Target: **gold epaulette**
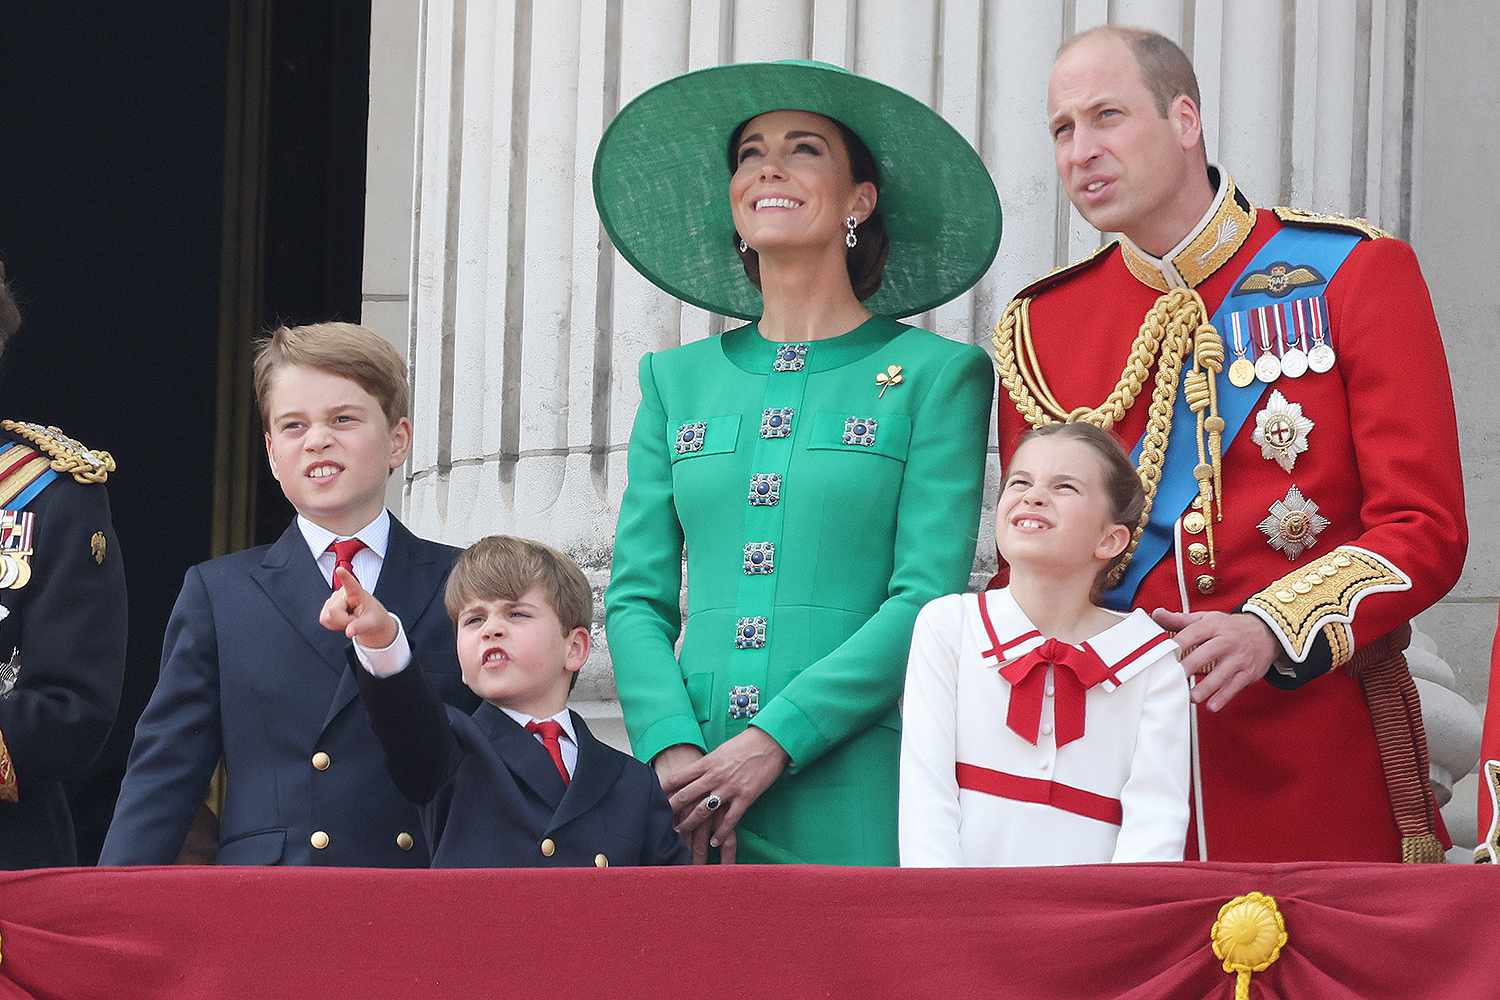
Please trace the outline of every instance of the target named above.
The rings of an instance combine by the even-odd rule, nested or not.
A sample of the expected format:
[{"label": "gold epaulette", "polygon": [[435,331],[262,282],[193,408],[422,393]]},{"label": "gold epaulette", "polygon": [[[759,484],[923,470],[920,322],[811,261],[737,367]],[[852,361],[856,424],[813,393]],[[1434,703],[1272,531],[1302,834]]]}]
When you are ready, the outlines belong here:
[{"label": "gold epaulette", "polygon": [[1287,224],[1331,228],[1360,235],[1367,239],[1389,238],[1391,234],[1371,224],[1366,219],[1311,212],[1288,207],[1275,207],[1272,211],[1282,223]]},{"label": "gold epaulette", "polygon": [[1014,298],[1019,299],[1033,296],[1042,291],[1059,283],[1067,277],[1086,269],[1098,261],[1118,244],[1118,241],[1110,241],[1086,257],[1055,269],[1046,275],[1034,281],[1017,292]]},{"label": "gold epaulette", "polygon": [[71,474],[76,481],[82,484],[98,484],[106,482],[108,474],[116,470],[116,461],[108,451],[89,449],[80,442],[66,435],[54,426],[45,427],[39,424],[0,419],[0,429],[22,439],[48,457],[53,471]]}]

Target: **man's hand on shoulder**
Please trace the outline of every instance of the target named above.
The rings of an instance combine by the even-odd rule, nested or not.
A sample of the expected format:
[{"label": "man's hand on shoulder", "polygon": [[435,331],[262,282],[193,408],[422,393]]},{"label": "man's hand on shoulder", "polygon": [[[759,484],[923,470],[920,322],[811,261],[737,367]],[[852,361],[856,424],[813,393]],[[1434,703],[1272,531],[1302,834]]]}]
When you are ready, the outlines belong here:
[{"label": "man's hand on shoulder", "polygon": [[1192,691],[1192,700],[1215,712],[1221,710],[1242,690],[1263,677],[1283,650],[1261,619],[1247,613],[1203,612],[1179,613],[1157,608],[1151,616],[1160,627],[1176,632],[1175,639],[1182,651],[1180,661],[1188,677],[1201,674]]},{"label": "man's hand on shoulder", "polygon": [[319,617],[320,624],[331,631],[340,632],[367,650],[384,650],[395,641],[398,631],[398,623],[378,599],[364,589],[357,579],[343,568],[335,568],[335,582],[338,587],[324,604]]}]

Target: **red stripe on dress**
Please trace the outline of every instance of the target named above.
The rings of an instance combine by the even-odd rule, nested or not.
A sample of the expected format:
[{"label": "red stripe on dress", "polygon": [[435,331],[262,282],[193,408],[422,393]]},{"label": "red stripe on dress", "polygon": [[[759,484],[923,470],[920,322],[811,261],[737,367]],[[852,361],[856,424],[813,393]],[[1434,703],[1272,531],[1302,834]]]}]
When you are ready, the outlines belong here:
[{"label": "red stripe on dress", "polygon": [[998,660],[1002,659],[1005,651],[1030,639],[1040,637],[1041,633],[1034,629],[1002,645],[999,640],[988,611],[985,592],[976,595],[981,620],[991,644],[991,649],[980,652],[982,657],[992,657]]},{"label": "red stripe on dress", "polygon": [[1015,775],[960,762],[955,765],[957,783],[960,788],[1012,800],[1046,805],[1081,816],[1117,826],[1121,825],[1123,812],[1120,800],[1055,782]]},{"label": "red stripe on dress", "polygon": [[[1105,665],[1105,678],[1119,686],[1118,672],[1139,658],[1151,649],[1171,638],[1166,632],[1161,632],[1112,665]],[[1097,655],[1090,644],[1084,643],[1088,651]]]}]

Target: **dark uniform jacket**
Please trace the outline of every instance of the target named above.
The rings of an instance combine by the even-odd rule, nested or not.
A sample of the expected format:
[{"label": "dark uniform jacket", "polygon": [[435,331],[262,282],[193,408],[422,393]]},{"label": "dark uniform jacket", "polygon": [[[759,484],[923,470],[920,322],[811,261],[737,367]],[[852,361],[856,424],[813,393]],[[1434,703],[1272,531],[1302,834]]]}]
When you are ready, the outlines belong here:
[{"label": "dark uniform jacket", "polygon": [[[101,856],[102,865],[163,864],[173,862],[221,755],[227,772],[217,861],[226,865],[280,864],[424,868],[429,856],[417,813],[390,782],[355,683],[343,665],[349,640],[320,626],[317,615],[330,592],[295,521],[276,543],[208,561],[189,570],[167,628],[159,683],[138,725],[121,794]],[[416,537],[392,517],[387,551],[374,594],[402,620],[440,695],[468,711],[477,702],[460,681],[452,627],[440,595],[458,549]]]},{"label": "dark uniform jacket", "polygon": [[404,795],[422,805],[422,825],[433,848],[432,867],[596,867],[682,864],[689,854],[673,826],[671,809],[652,769],[596,739],[576,711],[571,716],[579,747],[571,782],[565,785],[554,763],[537,739],[496,706],[483,702],[471,716],[440,703],[417,656],[403,671],[379,680],[360,665],[351,646],[347,659],[385,752],[388,771]]},{"label": "dark uniform jacket", "polygon": [[[36,450],[7,429],[0,434],[0,510],[29,513],[31,556],[14,558],[25,562],[30,576],[17,587],[0,590],[0,723],[0,869],[76,865],[74,830],[62,782],[81,775],[103,746],[117,711],[124,671],[127,616],[124,570],[104,485],[85,484],[66,473],[47,475],[51,450]],[[18,475],[43,489],[11,492],[22,485]]]}]

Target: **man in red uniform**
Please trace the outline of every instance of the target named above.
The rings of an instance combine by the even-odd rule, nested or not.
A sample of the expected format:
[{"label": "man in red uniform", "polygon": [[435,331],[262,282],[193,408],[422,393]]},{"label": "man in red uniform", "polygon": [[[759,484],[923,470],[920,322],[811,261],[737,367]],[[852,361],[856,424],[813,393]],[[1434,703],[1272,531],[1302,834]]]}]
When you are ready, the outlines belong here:
[{"label": "man in red uniform", "polygon": [[1006,462],[1024,431],[1057,420],[1084,419],[1113,431],[1137,459],[1150,499],[1127,571],[1109,591],[1107,604],[1150,609],[1187,651],[1183,667],[1195,675],[1194,811],[1187,856],[1215,860],[1282,861],[1313,859],[1441,861],[1445,839],[1427,781],[1427,753],[1417,697],[1402,655],[1411,618],[1444,595],[1458,578],[1468,541],[1449,373],[1427,289],[1410,246],[1360,221],[1254,207],[1226,170],[1206,163],[1193,67],[1179,48],[1156,33],[1106,27],[1075,37],[1059,53],[1048,85],[1048,112],[1059,176],[1072,202],[1092,225],[1123,238],[1020,291],[996,329],[1000,450]]}]

